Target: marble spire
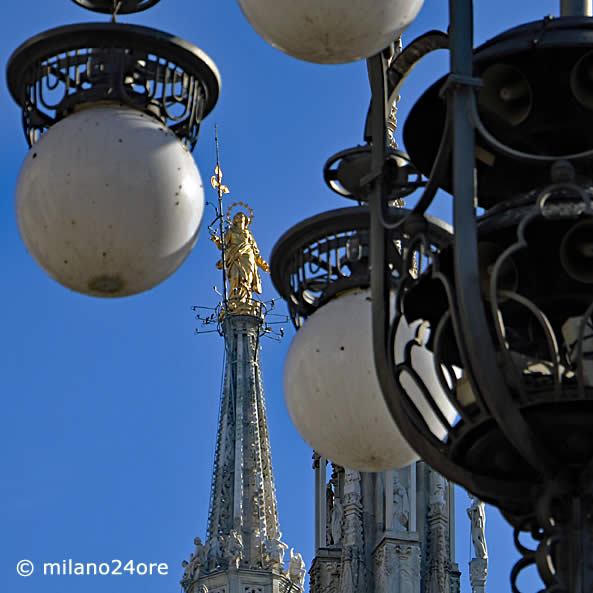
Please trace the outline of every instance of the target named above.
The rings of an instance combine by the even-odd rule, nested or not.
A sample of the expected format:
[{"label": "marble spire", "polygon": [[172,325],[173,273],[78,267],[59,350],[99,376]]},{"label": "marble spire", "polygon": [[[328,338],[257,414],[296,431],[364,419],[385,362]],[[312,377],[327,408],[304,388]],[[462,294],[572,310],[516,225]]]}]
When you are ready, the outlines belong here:
[{"label": "marble spire", "polygon": [[[183,564],[184,571],[181,583],[185,593],[276,593],[302,591],[305,572],[301,555],[290,550],[290,558],[284,558],[288,545],[283,542],[279,524],[263,385],[260,366],[260,337],[264,331],[264,305],[252,296],[262,291],[258,268],[267,273],[268,265],[262,258],[249,228],[254,212],[241,202],[232,204],[248,210],[249,215],[239,211],[231,218],[229,209],[226,228],[212,234],[212,239],[223,254],[218,266],[225,276],[225,294],[218,319],[225,346],[225,367],[212,480],[208,523],[205,543],[199,537],[194,540],[195,549]],[[218,172],[212,186],[220,187],[222,174]]]}]

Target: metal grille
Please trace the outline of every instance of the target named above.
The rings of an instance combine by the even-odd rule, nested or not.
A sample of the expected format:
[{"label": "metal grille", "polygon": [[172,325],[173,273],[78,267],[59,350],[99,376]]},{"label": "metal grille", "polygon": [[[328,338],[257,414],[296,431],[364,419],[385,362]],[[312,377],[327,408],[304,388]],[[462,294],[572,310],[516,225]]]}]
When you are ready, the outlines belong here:
[{"label": "metal grille", "polygon": [[214,65],[205,54],[191,44],[150,28],[109,23],[93,23],[60,27],[34,37],[15,51],[9,61],[7,72],[8,84],[13,97],[23,110],[23,125],[28,144],[33,145],[49,127],[83,105],[107,103],[124,105],[141,110],[153,116],[169,128],[192,150],[197,140],[200,121],[215,105],[219,90],[219,76]]}]

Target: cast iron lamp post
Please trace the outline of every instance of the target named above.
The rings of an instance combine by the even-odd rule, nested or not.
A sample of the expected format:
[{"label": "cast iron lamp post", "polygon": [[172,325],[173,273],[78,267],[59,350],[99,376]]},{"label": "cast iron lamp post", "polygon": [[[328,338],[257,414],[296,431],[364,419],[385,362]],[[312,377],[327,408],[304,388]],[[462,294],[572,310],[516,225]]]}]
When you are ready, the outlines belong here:
[{"label": "cast iron lamp post", "polygon": [[92,296],[117,297],[138,293],[159,284],[180,266],[197,241],[203,210],[203,189],[200,175],[190,151],[196,143],[201,119],[213,109],[219,95],[220,77],[211,59],[190,43],[155,29],[116,23],[116,15],[146,10],[159,0],[73,0],[86,9],[112,14],[112,22],[67,25],[41,33],[22,44],[10,57],[7,68],[7,85],[15,101],[22,107],[24,132],[31,148],[20,171],[16,191],[16,213],[20,233],[30,254],[51,277],[71,289]]},{"label": "cast iron lamp post", "polygon": [[[410,186],[401,166],[394,169],[386,143],[386,111],[418,52],[409,47],[393,60],[389,49],[367,59],[373,101],[367,128],[370,158],[357,160],[358,175],[346,175],[355,158],[330,181],[360,179],[351,186],[369,203],[368,254],[375,366],[386,405],[406,440],[428,464],[483,499],[499,507],[515,528],[515,540],[522,557],[510,575],[514,592],[518,575],[527,565],[536,565],[548,593],[587,593],[593,590],[593,231],[593,22],[590,2],[562,1],[560,18],[547,18],[506,31],[473,51],[472,0],[450,0],[451,73],[422,95],[407,119],[404,136],[412,164],[429,178],[422,195],[412,211],[393,213],[390,205],[398,182]],[[306,306],[319,306],[311,318],[321,314],[326,305],[312,301],[310,277],[299,271],[299,261],[315,265],[314,243],[292,250],[282,238],[271,259],[286,262],[296,273],[277,270],[274,279],[281,294],[288,299],[294,318],[307,313]],[[450,242],[425,214],[438,186],[453,193],[454,232]],[[519,542],[520,532],[529,530],[539,545],[532,551]],[[430,46],[430,34],[420,46]]]}]

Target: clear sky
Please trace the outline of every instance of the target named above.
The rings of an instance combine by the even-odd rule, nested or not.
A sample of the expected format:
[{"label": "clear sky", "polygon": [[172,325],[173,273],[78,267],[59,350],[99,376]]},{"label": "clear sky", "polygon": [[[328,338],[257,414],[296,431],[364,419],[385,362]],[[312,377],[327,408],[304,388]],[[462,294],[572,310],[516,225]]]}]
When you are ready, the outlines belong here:
[{"label": "clear sky", "polygon": [[[101,300],[72,293],[46,276],[27,253],[17,231],[13,202],[15,180],[27,150],[19,111],[4,85],[0,85],[0,113],[2,136],[0,168],[0,267],[3,277],[0,294],[0,389],[3,407],[0,417],[0,526],[0,591],[59,593],[172,593],[179,591],[180,563],[193,549],[192,538],[205,535],[221,379],[223,344],[217,334],[196,335],[193,305],[216,306],[221,274],[214,268],[219,254],[204,230],[193,253],[171,278],[147,293],[119,300]],[[215,166],[214,124],[218,123],[224,180],[231,190],[227,200],[248,202],[255,212],[252,230],[266,259],[280,234],[305,217],[347,204],[326,188],[320,173],[327,157],[361,142],[369,94],[364,62],[343,66],[322,66],[298,62],[269,47],[254,33],[233,0],[163,0],[152,10],[119,20],[163,29],[191,41],[212,57],[222,74],[222,90],[218,106],[204,122],[194,155],[206,184],[207,200],[217,199],[207,182]],[[313,475],[310,449],[293,429],[284,406],[281,387],[282,365],[294,331],[288,322],[283,342],[264,340],[263,367],[281,526],[286,543],[302,553],[309,567],[313,554]],[[5,2],[0,39],[0,61],[4,66],[12,50],[34,34],[63,24],[108,19],[84,10],[69,0]],[[166,576],[54,577],[19,577],[14,568],[22,557],[38,563],[64,560],[106,562],[114,559],[168,563]],[[509,27],[558,12],[558,2],[549,0],[479,0],[476,7],[476,44]],[[494,508],[487,511],[487,540],[490,557],[488,591],[510,591],[509,570],[516,557],[510,532]],[[399,113],[400,124],[420,92],[445,71],[447,55],[443,53],[423,63],[403,89]],[[409,41],[426,30],[447,28],[447,2],[428,0],[404,39]],[[457,559],[464,574],[463,591],[468,593],[467,565],[470,546],[465,495],[459,493]],[[443,193],[432,213],[451,221],[451,199]],[[264,279],[264,297],[277,297],[268,278]],[[537,582],[525,580],[525,590],[536,590]],[[212,208],[206,208],[205,224],[215,217]],[[285,316],[285,305],[279,300],[275,312]]]}]

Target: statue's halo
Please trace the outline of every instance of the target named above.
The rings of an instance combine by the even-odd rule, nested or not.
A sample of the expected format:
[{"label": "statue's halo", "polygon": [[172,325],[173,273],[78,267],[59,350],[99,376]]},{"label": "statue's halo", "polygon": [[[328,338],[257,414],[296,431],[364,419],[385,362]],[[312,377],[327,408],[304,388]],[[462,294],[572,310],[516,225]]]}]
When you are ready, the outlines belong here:
[{"label": "statue's halo", "polygon": [[240,202],[235,202],[229,206],[227,210],[226,217],[227,222],[231,225],[231,217],[230,215],[232,210],[236,208],[242,208],[247,212],[243,212],[247,218],[247,226],[249,226],[254,218],[254,214],[252,208],[246,203]]}]

